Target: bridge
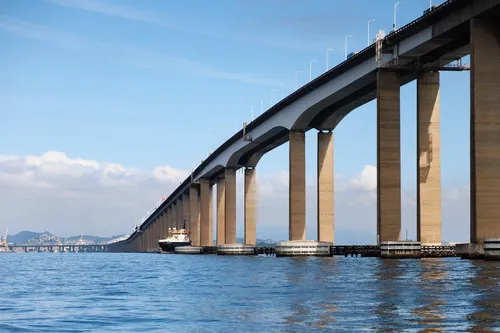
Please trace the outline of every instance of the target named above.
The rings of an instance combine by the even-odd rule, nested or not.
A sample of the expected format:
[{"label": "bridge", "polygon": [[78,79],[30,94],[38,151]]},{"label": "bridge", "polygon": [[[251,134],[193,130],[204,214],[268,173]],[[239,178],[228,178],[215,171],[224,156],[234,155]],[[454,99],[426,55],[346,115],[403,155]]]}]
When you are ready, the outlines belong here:
[{"label": "bridge", "polygon": [[[373,100],[377,99],[377,244],[401,240],[400,87],[413,80],[417,80],[417,241],[423,245],[441,244],[440,125],[440,70],[470,70],[471,121],[470,136],[470,241],[466,251],[481,251],[484,239],[500,237],[500,0],[449,0],[427,12],[416,20],[390,33],[286,97],[232,136],[199,165],[127,239],[108,245],[108,251],[125,252],[159,251],[157,240],[165,237],[168,228],[181,227],[186,220],[194,246],[213,246],[214,214],[217,246],[236,244],[236,171],[244,167],[244,243],[250,245],[256,244],[256,168],[263,155],[289,141],[289,242],[306,242],[305,132],[316,129],[318,137],[317,243],[334,245],[334,188],[333,131],[346,115],[358,107]],[[470,54],[470,68],[461,65],[460,59]],[[212,210],[212,200],[216,200],[216,215]],[[216,198],[212,197],[212,186],[216,186]]]},{"label": "bridge", "polygon": [[8,245],[9,251],[20,252],[108,252],[107,245],[102,244],[96,245],[81,244],[67,245],[50,245],[46,244],[42,245],[32,244],[15,244],[13,245]]}]

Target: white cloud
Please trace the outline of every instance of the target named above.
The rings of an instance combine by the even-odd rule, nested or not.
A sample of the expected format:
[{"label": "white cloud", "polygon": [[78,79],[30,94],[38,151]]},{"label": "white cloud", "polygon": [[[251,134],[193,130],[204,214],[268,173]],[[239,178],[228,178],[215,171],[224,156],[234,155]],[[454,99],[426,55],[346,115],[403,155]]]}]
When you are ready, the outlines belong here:
[{"label": "white cloud", "polygon": [[359,175],[351,181],[351,184],[355,187],[371,191],[376,190],[377,186],[377,170],[376,166],[369,165],[365,165],[363,169]]},{"label": "white cloud", "polygon": [[[81,233],[100,235],[109,235],[130,232],[146,213],[153,209],[162,196],[167,196],[190,174],[191,170],[181,170],[169,165],[159,166],[149,171],[137,169],[118,164],[71,157],[62,152],[50,151],[41,155],[17,156],[0,155],[0,229],[8,228],[13,234],[22,230],[42,231],[47,230],[65,236]],[[358,176],[348,180],[336,175],[335,190],[335,229],[344,235],[338,242],[371,242],[376,229],[376,195],[374,181],[375,167],[366,165]],[[274,173],[262,173],[257,170],[258,208],[258,236],[263,238],[286,239],[288,232],[288,170],[280,170]],[[467,226],[468,190],[463,190],[443,193],[443,229],[446,240],[467,240]],[[316,231],[316,182],[307,182],[307,236],[314,239]],[[415,204],[412,195],[403,191],[402,199],[403,229],[408,229],[410,237],[415,234]],[[243,175],[238,172],[237,177],[238,235],[243,233]]]}]

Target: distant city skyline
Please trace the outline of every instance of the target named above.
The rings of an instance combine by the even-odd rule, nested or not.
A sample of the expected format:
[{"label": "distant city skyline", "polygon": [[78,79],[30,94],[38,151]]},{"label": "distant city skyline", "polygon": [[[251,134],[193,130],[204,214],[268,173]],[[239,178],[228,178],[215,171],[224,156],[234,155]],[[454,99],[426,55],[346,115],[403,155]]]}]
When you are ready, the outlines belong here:
[{"label": "distant city skyline", "polygon": [[[327,56],[330,68],[343,61],[345,36],[349,35],[348,53],[366,48],[368,20],[372,39],[380,28],[390,32],[393,22],[393,1],[287,1],[255,2],[239,0],[217,6],[201,1],[172,2],[154,1],[130,1],[126,4],[101,0],[41,0],[30,2],[1,3],[0,38],[7,51],[0,55],[0,115],[0,231],[8,227],[9,232],[55,230],[63,236],[85,233],[106,236],[132,232],[134,226],[162,197],[167,195],[212,151],[249,121],[257,115],[281,98],[281,88],[286,95],[300,85],[317,76],[325,71]],[[347,116],[335,130],[335,221],[338,232],[360,233],[359,240],[375,239],[376,227],[376,113],[375,102],[370,102]],[[441,73],[441,144],[443,203],[443,239],[449,241],[467,241],[469,236],[469,72]],[[265,155],[257,167],[259,194],[257,234],[259,238],[284,239],[288,236],[288,143]],[[402,194],[402,234],[415,239],[416,153],[416,86],[412,82],[401,88]],[[307,238],[316,238],[316,130],[306,134],[307,178]],[[401,26],[421,15],[430,3],[426,0],[415,0],[398,6],[397,23]],[[243,235],[242,176],[238,172],[238,237]],[[437,6],[444,1],[432,1]]]}]

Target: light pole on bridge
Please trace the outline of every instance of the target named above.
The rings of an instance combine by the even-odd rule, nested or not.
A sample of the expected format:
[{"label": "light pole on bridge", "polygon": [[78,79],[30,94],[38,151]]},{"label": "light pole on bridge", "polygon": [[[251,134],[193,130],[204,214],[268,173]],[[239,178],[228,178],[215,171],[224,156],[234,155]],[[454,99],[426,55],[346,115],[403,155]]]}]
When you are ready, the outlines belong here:
[{"label": "light pole on bridge", "polygon": [[370,42],[370,23],[375,21],[375,19],[370,19],[367,24],[368,26],[368,30],[367,45],[368,47],[371,43]]},{"label": "light pole on bridge", "polygon": [[333,51],[333,49],[329,48],[326,51],[326,71],[330,70],[329,69],[329,51]]},{"label": "light pole on bridge", "polygon": [[397,30],[396,29],[397,17],[396,18],[397,10],[398,5],[404,3],[401,1],[397,1],[399,2],[394,3],[394,16],[393,31]]},{"label": "light pole on bridge", "polygon": [[316,60],[311,60],[310,62],[309,81],[310,83],[312,80],[312,63],[319,62]]},{"label": "light pole on bridge", "polygon": [[346,35],[345,38],[345,60],[347,60],[347,39],[350,37],[352,37],[352,35]]},{"label": "light pole on bridge", "polygon": [[295,71],[295,88],[297,91],[298,87],[298,74],[300,73],[304,73],[304,71]]}]

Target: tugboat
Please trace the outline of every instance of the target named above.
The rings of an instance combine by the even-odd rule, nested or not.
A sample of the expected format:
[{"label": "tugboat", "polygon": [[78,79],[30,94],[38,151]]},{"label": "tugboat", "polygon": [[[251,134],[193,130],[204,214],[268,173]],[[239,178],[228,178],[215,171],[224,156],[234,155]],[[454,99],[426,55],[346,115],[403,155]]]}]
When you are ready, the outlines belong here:
[{"label": "tugboat", "polygon": [[158,240],[158,243],[162,250],[166,252],[174,252],[175,247],[186,246],[190,246],[191,244],[190,235],[190,231],[185,228],[186,221],[184,221],[184,225],[182,229],[170,228],[168,230],[168,234],[167,238]]}]

